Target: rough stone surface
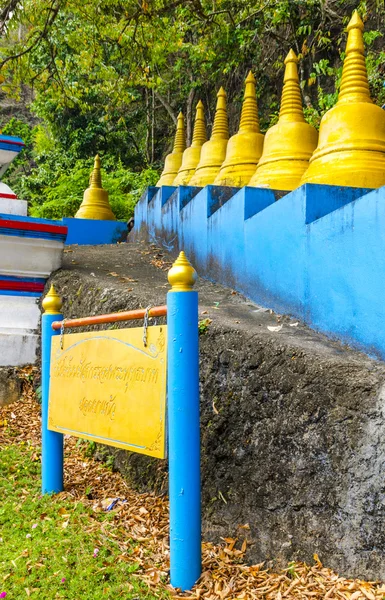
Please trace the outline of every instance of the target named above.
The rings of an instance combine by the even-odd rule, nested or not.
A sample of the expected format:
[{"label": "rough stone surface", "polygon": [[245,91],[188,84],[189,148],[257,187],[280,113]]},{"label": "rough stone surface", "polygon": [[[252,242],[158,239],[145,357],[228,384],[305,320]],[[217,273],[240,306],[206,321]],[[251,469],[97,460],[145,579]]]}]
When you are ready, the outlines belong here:
[{"label": "rough stone surface", "polygon": [[18,375],[18,370],[13,367],[0,367],[0,406],[13,403],[20,399],[22,388],[22,384],[21,380]]},{"label": "rough stone surface", "polygon": [[[384,435],[385,399],[385,365],[319,334],[285,316],[279,316],[253,304],[231,290],[200,279],[197,286],[200,296],[200,319],[211,318],[212,322],[200,339],[203,524],[205,538],[217,541],[222,536],[234,535],[250,539],[249,560],[286,562],[297,559],[310,561],[316,551],[324,564],[347,576],[385,579],[385,439]],[[166,270],[159,268],[167,258],[153,247],[129,243],[113,247],[71,247],[65,254],[64,268],[52,276],[55,285],[64,298],[64,313],[66,318],[164,304],[167,288]],[[167,464],[122,451],[107,450],[115,455],[115,465],[140,489],[167,490]],[[281,324],[279,332],[268,330]]]}]

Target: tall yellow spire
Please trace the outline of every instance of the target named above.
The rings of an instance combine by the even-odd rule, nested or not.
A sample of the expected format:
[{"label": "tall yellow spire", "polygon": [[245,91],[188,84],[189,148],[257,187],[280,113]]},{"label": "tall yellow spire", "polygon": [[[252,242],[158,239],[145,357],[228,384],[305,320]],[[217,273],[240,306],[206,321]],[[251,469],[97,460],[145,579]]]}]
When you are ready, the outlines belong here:
[{"label": "tall yellow spire", "polygon": [[355,101],[372,103],[370,96],[366,66],[365,62],[363,37],[364,25],[357,11],[354,11],[353,15],[347,27],[348,35],[346,50],[346,56],[344,62],[338,102],[350,102]]},{"label": "tall yellow spire", "polygon": [[173,150],[170,154],[166,156],[164,168],[160,178],[156,185],[158,187],[162,186],[173,185],[173,182],[181,165],[183,153],[185,149],[185,131],[183,114],[180,112],[177,118],[177,126]]},{"label": "tall yellow spire", "polygon": [[82,203],[75,216],[77,218],[100,220],[116,220],[109,204],[108,195],[108,191],[103,189],[102,185],[101,170],[101,164],[99,155],[96,155],[94,161],[94,167],[89,180],[89,188],[85,190]]},{"label": "tall yellow spire", "polygon": [[227,95],[223,87],[221,87],[217,94],[217,99],[216,110],[212,132],[211,137],[212,141],[217,139],[222,140],[224,139],[227,140],[229,136],[228,123],[227,109],[226,102]]},{"label": "tall yellow spire", "polygon": [[195,171],[200,159],[202,145],[206,142],[207,138],[203,104],[200,99],[196,107],[196,116],[194,126],[193,137],[191,146],[184,151],[181,166],[176,177],[173,182],[173,186],[182,185],[187,185],[189,182]]},{"label": "tall yellow spire", "polygon": [[207,140],[207,136],[205,120],[204,113],[204,108],[203,104],[201,100],[199,100],[196,109],[196,115],[193,134],[192,145],[193,147],[202,146]]},{"label": "tall yellow spire", "polygon": [[244,99],[242,107],[239,131],[239,133],[260,133],[258,111],[256,95],[256,81],[252,71],[249,71],[248,75],[245,81],[245,88]]},{"label": "tall yellow spire", "polygon": [[309,167],[302,179],[301,183],[316,183],[367,188],[375,188],[385,185],[385,112],[378,106],[373,103],[370,97],[367,73],[365,62],[363,37],[364,25],[357,11],[354,11],[347,28],[348,36],[340,89],[337,104],[324,115],[320,123],[319,144],[310,161]]},{"label": "tall yellow spire", "polygon": [[268,187],[273,189],[290,191],[298,187],[302,176],[308,166],[308,162],[317,144],[317,132],[314,127],[306,123],[303,112],[297,66],[298,58],[291,49],[285,59],[285,66],[284,83],[278,122],[266,132],[263,152],[254,175],[249,182],[249,186]]},{"label": "tall yellow spire", "polygon": [[227,145],[229,134],[226,101],[226,93],[222,86],[217,94],[217,99],[216,110],[212,132],[210,140],[204,143],[201,150],[200,160],[195,172],[190,181],[190,185],[202,187],[213,183],[225,158]]},{"label": "tall yellow spire", "polygon": [[298,59],[293,50],[291,48],[285,60],[285,65],[284,84],[283,88],[280,108],[279,119],[283,121],[292,121],[305,122],[303,111],[301,94],[297,67]]},{"label": "tall yellow spire", "polygon": [[245,91],[242,109],[239,129],[238,133],[231,137],[227,146],[226,156],[219,173],[213,183],[216,185],[240,187],[247,185],[256,168],[262,153],[264,136],[260,132],[259,125],[257,99],[256,98],[256,81],[254,76],[250,70],[245,82]]}]

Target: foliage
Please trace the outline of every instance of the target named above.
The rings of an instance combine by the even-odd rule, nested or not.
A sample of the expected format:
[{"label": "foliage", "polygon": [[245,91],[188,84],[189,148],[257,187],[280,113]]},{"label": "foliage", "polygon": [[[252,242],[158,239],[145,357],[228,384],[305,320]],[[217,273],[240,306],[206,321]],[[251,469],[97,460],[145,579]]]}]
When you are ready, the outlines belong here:
[{"label": "foliage", "polygon": [[212,320],[208,318],[207,318],[200,320],[198,323],[198,331],[199,335],[202,335],[207,332],[210,324],[211,324]]},{"label": "foliage", "polygon": [[[140,597],[150,600],[154,597],[135,574],[136,562],[124,563],[124,569],[116,563],[121,551],[113,536],[101,534],[101,525],[107,533],[110,529],[109,522],[114,518],[112,513],[96,513],[89,507],[56,497],[40,495],[40,464],[33,451],[25,443],[3,447],[0,451],[0,475],[2,483],[2,500],[0,508],[1,549],[0,566],[0,592],[11,598],[19,599],[24,597],[57,598],[92,600],[99,598],[113,599],[123,597],[128,599]],[[134,550],[134,543],[128,546],[130,553]]]},{"label": "foliage", "polygon": [[[32,89],[31,111],[42,123],[25,131],[28,149],[8,177],[9,184],[16,182],[25,198],[32,201],[34,214],[67,214],[76,208],[86,169],[95,153],[101,153],[113,200],[120,215],[127,215],[141,183],[127,183],[123,173],[129,173],[128,179],[143,170],[160,168],[165,155],[171,148],[177,114],[181,108],[187,117],[187,137],[190,142],[195,104],[200,97],[205,104],[208,123],[212,123],[217,89],[222,84],[227,91],[231,134],[237,129],[245,75],[251,68],[256,76],[262,130],[277,121],[285,55],[291,47],[300,57],[299,72],[306,117],[317,126],[322,116],[336,101],[346,37],[344,30],[353,9],[357,7],[366,24],[365,39],[371,92],[378,105],[385,103],[385,53],[382,48],[385,13],[381,1],[329,0],[149,0],[107,0],[102,3],[91,0],[0,0],[0,69],[5,78],[1,91],[9,96],[23,101],[26,89]],[[2,118],[9,132],[15,133],[18,127]],[[32,182],[16,181],[31,173]],[[68,196],[62,193],[68,185]],[[49,206],[43,210],[43,199]]]},{"label": "foliage", "polygon": [[[32,172],[29,178],[24,180],[24,189],[30,191],[23,195],[31,198],[31,214],[36,217],[52,219],[57,219],[63,216],[74,216],[81,203],[84,191],[88,186],[89,177],[92,166],[92,161],[84,161],[78,160],[69,173],[65,172],[60,173],[57,180],[41,191],[38,185],[39,194],[31,192],[41,180],[41,171]],[[135,205],[143,191],[149,185],[154,185],[159,176],[157,171],[147,169],[139,173],[134,173],[125,169],[121,166],[110,173],[102,169],[102,175],[103,187],[109,191],[109,199],[112,210],[118,220],[127,220],[133,216]]]}]

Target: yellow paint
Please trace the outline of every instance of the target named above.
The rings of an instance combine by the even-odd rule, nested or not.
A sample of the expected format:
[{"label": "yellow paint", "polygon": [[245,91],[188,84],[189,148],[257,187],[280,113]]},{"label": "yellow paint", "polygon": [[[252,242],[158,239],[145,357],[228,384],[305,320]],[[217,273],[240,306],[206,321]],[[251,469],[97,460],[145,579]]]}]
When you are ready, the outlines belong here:
[{"label": "yellow paint", "polygon": [[42,302],[42,306],[44,310],[45,314],[60,314],[62,306],[62,299],[57,293],[53,285],[52,284],[48,293],[45,297]]},{"label": "yellow paint", "polygon": [[285,66],[284,85],[282,95],[279,118],[278,122],[267,131],[265,138],[263,152],[255,173],[249,182],[250,186],[268,187],[273,189],[290,191],[299,186],[301,178],[308,166],[308,162],[317,144],[318,135],[316,129],[307,123],[304,118],[297,66],[298,58],[291,49],[285,60]]},{"label": "yellow paint", "polygon": [[202,145],[206,142],[207,138],[203,104],[200,99],[196,108],[196,116],[194,126],[193,137],[191,146],[184,151],[181,166],[173,183],[174,186],[183,185],[188,185],[191,178],[195,172],[195,171],[200,159]]},{"label": "yellow paint", "polygon": [[194,174],[190,180],[189,185],[203,187],[210,184],[213,184],[216,177],[226,156],[226,150],[229,136],[227,111],[226,104],[226,91],[221,87],[217,95],[217,102],[212,134],[210,140],[203,144],[201,151],[200,161]]},{"label": "yellow paint", "polygon": [[385,185],[385,111],[373,103],[370,97],[366,66],[365,62],[363,37],[364,25],[356,10],[347,26],[348,36],[340,90],[337,104],[324,115],[321,121],[318,146],[310,161],[309,167],[303,178],[301,183],[314,183],[369,188],[376,188]]},{"label": "yellow paint", "polygon": [[48,429],[159,458],[165,458],[166,370],[166,337],[167,326],[149,326],[147,334],[148,346],[143,345],[143,327],[108,331],[68,334],[63,335],[63,351],[60,347],[60,336],[52,337],[50,394],[48,421]]},{"label": "yellow paint", "polygon": [[168,273],[168,281],[172,287],[172,291],[182,292],[191,291],[197,279],[197,273],[188,260],[183,250],[181,251],[178,257],[172,266]]},{"label": "yellow paint", "polygon": [[256,81],[254,76],[250,70],[245,82],[245,93],[238,133],[231,137],[228,143],[225,160],[214,182],[214,185],[241,187],[247,185],[250,179],[255,172],[257,165],[262,153],[264,136],[260,132],[258,114],[258,109],[256,95]]},{"label": "yellow paint", "polygon": [[182,159],[185,148],[185,131],[183,114],[180,112],[177,119],[177,126],[173,150],[166,158],[165,161],[164,169],[159,180],[156,185],[157,187],[164,186],[169,186],[173,185],[174,180],[182,163]]},{"label": "yellow paint", "polygon": [[90,186],[84,193],[83,201],[78,211],[75,216],[75,218],[106,220],[115,220],[115,217],[110,207],[108,197],[108,191],[102,188],[101,170],[100,158],[97,154],[94,161],[94,168],[90,177]]}]

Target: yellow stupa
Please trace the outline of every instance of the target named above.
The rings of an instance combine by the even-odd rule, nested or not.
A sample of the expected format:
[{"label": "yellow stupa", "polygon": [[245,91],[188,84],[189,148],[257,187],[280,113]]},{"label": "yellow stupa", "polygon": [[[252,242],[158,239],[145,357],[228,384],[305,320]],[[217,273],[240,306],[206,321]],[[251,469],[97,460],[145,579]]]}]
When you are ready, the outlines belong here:
[{"label": "yellow stupa", "polygon": [[240,187],[247,185],[250,179],[255,172],[257,165],[262,153],[264,136],[260,133],[257,102],[256,95],[256,81],[254,76],[250,70],[245,82],[245,93],[238,133],[232,136],[228,142],[225,161],[222,165],[219,173],[214,182],[215,185]]},{"label": "yellow stupa", "polygon": [[310,161],[309,167],[303,178],[301,183],[314,183],[369,188],[375,188],[385,185],[385,111],[373,103],[370,97],[364,54],[363,32],[364,28],[362,21],[355,10],[347,28],[348,36],[340,90],[337,104],[324,115],[321,121],[318,146]]},{"label": "yellow stupa", "polygon": [[95,156],[93,171],[90,176],[89,184],[89,188],[85,190],[82,203],[74,218],[102,220],[116,220],[109,203],[107,190],[103,189],[101,175],[101,165],[99,155]]},{"label": "yellow stupa", "polygon": [[229,137],[227,112],[226,103],[226,91],[221,87],[217,94],[217,101],[216,110],[212,132],[210,140],[204,143],[201,150],[201,154],[199,163],[194,174],[188,183],[192,186],[199,186],[203,187],[210,184],[213,184],[216,177],[226,156],[226,149]]},{"label": "yellow stupa", "polygon": [[278,122],[267,131],[265,138],[263,152],[255,173],[249,182],[249,186],[269,187],[273,189],[290,191],[299,186],[301,178],[308,166],[308,162],[317,144],[318,135],[316,129],[307,123],[304,117],[297,67],[298,59],[294,52],[290,50],[285,60],[285,68],[284,83]]},{"label": "yellow stupa", "polygon": [[164,186],[172,186],[182,162],[183,153],[185,149],[185,131],[183,114],[180,112],[177,118],[177,125],[173,151],[169,154],[166,157],[163,171],[159,180],[156,185],[157,187]]},{"label": "yellow stupa", "polygon": [[202,145],[206,142],[207,138],[203,104],[200,99],[196,107],[196,116],[194,126],[193,137],[191,146],[184,151],[181,166],[173,183],[174,186],[183,185],[188,185],[195,171],[200,159]]}]

